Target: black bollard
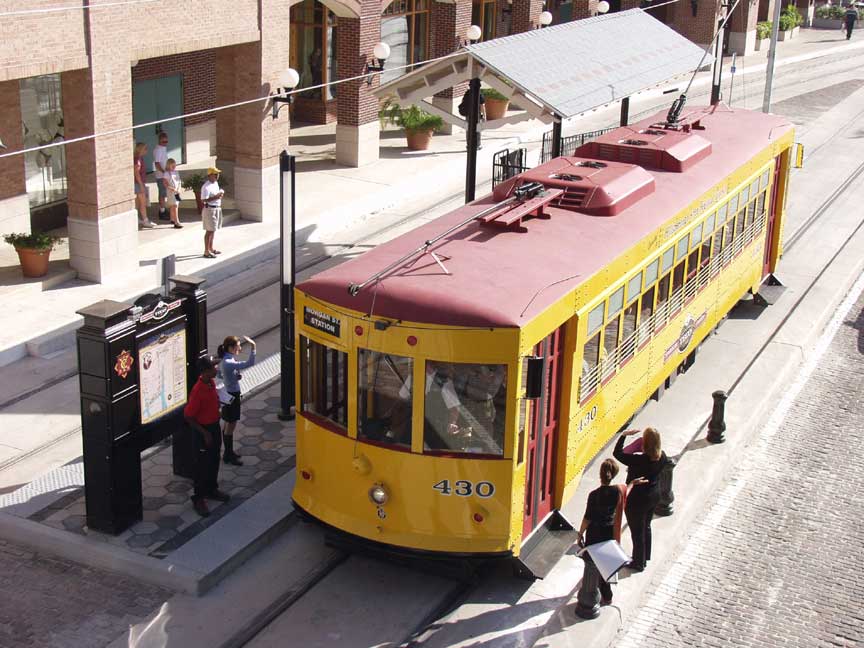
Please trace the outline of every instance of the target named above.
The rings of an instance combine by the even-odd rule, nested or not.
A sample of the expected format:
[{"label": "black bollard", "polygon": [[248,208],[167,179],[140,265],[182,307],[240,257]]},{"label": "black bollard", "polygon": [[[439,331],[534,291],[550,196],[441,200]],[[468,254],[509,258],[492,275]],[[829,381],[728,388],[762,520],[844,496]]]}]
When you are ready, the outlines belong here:
[{"label": "black bollard", "polygon": [[581,583],[577,596],[577,602],[575,608],[575,614],[581,618],[586,619],[593,619],[599,616],[600,612],[600,595],[599,588],[601,576],[597,568],[587,552],[582,555],[585,566]]},{"label": "black bollard", "polygon": [[707,440],[711,443],[721,443],[725,442],[725,435],[726,425],[724,420],[725,412],[725,403],[728,397],[725,391],[719,390],[712,393],[713,403],[712,415],[708,425],[708,429]]},{"label": "black bollard", "polygon": [[676,463],[674,459],[668,458],[659,476],[659,480],[660,500],[655,508],[655,515],[664,517],[669,516],[674,512],[673,505],[675,499],[672,487],[673,481],[673,473]]}]

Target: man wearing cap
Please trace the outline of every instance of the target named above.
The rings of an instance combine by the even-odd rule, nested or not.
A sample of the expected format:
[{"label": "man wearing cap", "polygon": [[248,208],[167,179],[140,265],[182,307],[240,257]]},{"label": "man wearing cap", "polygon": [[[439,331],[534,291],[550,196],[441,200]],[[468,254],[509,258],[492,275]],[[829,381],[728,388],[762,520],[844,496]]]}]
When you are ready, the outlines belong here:
[{"label": "man wearing cap", "polygon": [[222,213],[221,202],[224,192],[218,185],[218,176],[221,172],[217,167],[210,167],[207,172],[208,180],[201,186],[201,199],[204,204],[202,219],[202,224],[205,231],[204,238],[204,244],[205,250],[203,256],[207,258],[213,258],[221,252],[214,249],[214,243],[215,231],[222,227]]},{"label": "man wearing cap", "polygon": [[189,426],[195,431],[197,456],[194,485],[194,493],[192,499],[195,511],[202,517],[207,517],[210,513],[205,499],[227,502],[231,496],[218,489],[218,479],[221,439],[219,398],[214,379],[217,373],[218,360],[210,355],[198,360],[199,378],[193,386],[184,410],[184,416]]}]

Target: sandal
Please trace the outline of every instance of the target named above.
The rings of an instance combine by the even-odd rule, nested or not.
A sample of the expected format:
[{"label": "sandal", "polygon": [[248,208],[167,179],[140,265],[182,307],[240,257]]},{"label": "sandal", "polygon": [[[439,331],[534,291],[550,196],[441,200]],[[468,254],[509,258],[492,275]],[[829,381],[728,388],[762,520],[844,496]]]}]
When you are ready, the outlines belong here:
[{"label": "sandal", "polygon": [[221,254],[221,251],[217,250],[212,250],[212,254],[217,255]]},{"label": "sandal", "polygon": [[203,256],[205,258],[216,258],[214,254],[207,252],[208,253],[204,253]]}]

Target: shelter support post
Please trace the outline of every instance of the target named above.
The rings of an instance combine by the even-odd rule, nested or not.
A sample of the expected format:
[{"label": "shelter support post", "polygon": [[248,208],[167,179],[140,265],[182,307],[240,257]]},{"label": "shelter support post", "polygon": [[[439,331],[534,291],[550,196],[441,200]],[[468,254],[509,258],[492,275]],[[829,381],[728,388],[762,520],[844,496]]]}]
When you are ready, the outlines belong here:
[{"label": "shelter support post", "polygon": [[627,126],[629,121],[630,97],[624,97],[621,102],[620,111],[620,126]]},{"label": "shelter support post", "polygon": [[478,129],[480,105],[480,91],[481,83],[479,78],[472,78],[469,83],[469,90],[466,141],[467,151],[465,195],[465,202],[470,203],[475,199],[476,183],[476,172],[478,140]]},{"label": "shelter support post", "polygon": [[779,33],[779,25],[781,9],[781,2],[775,2],[773,16],[772,30],[767,65],[765,87],[762,109],[764,113],[769,113],[770,109],[776,54],[777,44]]},{"label": "shelter support post", "polygon": [[561,156],[562,132],[562,120],[560,116],[556,115],[554,117],[552,135],[552,145],[551,156],[553,159]]},{"label": "shelter support post", "polygon": [[725,21],[720,19],[718,26],[718,32],[714,41],[714,60],[712,74],[712,84],[710,102],[713,107],[721,101],[721,88],[723,57],[724,27]]}]

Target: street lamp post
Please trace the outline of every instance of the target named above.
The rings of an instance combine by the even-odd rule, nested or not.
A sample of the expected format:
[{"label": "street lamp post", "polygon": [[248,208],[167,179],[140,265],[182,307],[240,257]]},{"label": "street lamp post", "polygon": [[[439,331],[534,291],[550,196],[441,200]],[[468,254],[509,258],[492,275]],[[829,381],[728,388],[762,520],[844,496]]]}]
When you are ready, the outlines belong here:
[{"label": "street lamp post", "polygon": [[[465,194],[465,202],[469,203],[474,200],[476,191],[476,173],[478,138],[478,128],[480,112],[480,93],[481,83],[479,78],[472,78],[469,83],[466,122],[466,144],[467,148]],[[466,31],[466,38],[469,43],[477,40],[482,36],[482,32],[478,26],[472,24]]]},{"label": "street lamp post", "polygon": [[296,223],[295,219],[296,203],[295,196],[296,158],[284,149],[280,155],[280,336],[280,365],[281,375],[280,408],[278,414],[279,420],[293,420],[295,416],[295,354],[294,289],[296,281],[295,244]]}]

